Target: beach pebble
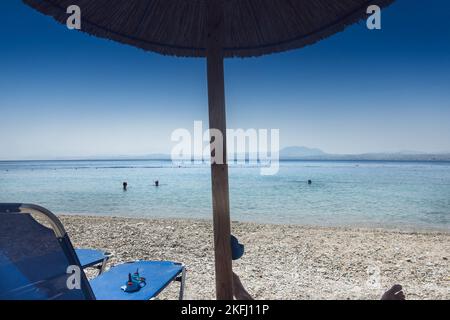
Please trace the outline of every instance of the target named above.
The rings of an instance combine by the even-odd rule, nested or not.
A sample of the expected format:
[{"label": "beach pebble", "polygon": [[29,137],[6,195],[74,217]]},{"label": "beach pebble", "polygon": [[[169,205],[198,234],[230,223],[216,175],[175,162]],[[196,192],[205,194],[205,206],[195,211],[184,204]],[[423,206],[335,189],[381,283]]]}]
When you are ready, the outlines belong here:
[{"label": "beach pebble", "polygon": [[[271,225],[235,222],[232,226],[233,232],[245,246],[245,255],[233,263],[233,269],[238,274],[249,292],[257,299],[378,299],[383,291],[396,283],[403,284],[408,299],[450,299],[450,293],[448,289],[449,273],[448,257],[441,254],[450,251],[450,233],[422,232],[411,233],[399,231],[341,228],[306,227],[291,225]],[[97,248],[115,253],[109,265],[140,259],[178,261],[188,265],[186,289],[186,299],[211,299],[215,298],[214,259],[212,221],[204,220],[156,219],[80,216],[71,215],[60,217],[75,247]],[[178,284],[173,284],[160,295],[161,299],[177,299]],[[380,274],[380,288],[374,290],[369,281]],[[96,276],[95,270],[88,270],[88,277]]]}]

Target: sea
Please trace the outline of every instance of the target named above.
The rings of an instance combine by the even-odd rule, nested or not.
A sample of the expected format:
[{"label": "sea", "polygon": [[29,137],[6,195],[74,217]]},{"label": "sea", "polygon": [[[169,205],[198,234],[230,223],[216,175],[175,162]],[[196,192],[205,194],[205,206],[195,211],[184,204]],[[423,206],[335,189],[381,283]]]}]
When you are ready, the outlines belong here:
[{"label": "sea", "polygon": [[[295,224],[314,226],[358,227],[450,231],[450,162],[333,161],[281,161],[279,171],[276,175],[268,176],[261,175],[261,168],[244,164],[231,164],[229,171],[231,219],[237,221],[278,224]],[[0,202],[29,203],[38,204],[58,214],[67,214],[159,218],[189,218],[212,219],[211,182],[209,164],[175,164],[168,160],[82,160],[78,161],[0,161]],[[123,181],[128,183],[127,191],[123,191]],[[156,180],[160,181],[158,188],[153,184]]]}]

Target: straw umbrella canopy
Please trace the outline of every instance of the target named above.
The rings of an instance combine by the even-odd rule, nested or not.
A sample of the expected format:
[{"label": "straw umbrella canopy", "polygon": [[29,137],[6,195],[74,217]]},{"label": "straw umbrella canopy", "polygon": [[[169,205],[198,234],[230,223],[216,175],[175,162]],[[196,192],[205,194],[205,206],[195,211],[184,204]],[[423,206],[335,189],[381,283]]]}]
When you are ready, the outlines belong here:
[{"label": "straw umbrella canopy", "polygon": [[232,299],[232,271],[230,245],[230,228],[228,178],[228,168],[226,162],[226,134],[225,97],[223,59],[234,57],[252,57],[300,48],[314,43],[343,30],[348,26],[367,17],[367,8],[371,5],[386,6],[395,0],[23,0],[23,2],[44,14],[51,16],[60,23],[66,23],[68,17],[67,8],[73,4],[81,8],[81,31],[97,36],[162,54],[185,57],[205,57],[207,61],[207,71],[209,115],[209,127],[223,132],[222,159],[218,159],[212,155],[211,169],[216,279],[216,293],[218,299]]}]

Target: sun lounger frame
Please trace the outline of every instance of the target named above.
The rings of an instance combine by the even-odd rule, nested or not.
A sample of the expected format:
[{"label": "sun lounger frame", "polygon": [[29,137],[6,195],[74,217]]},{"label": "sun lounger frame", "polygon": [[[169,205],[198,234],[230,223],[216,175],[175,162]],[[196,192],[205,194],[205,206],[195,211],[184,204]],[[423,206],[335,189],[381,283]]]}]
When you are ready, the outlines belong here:
[{"label": "sun lounger frame", "polygon": [[[5,203],[0,204],[2,212],[9,213],[21,213],[42,216],[46,217],[46,221],[50,223],[58,241],[65,242],[70,247],[72,247],[70,240],[63,225],[56,215],[47,209],[38,205],[21,203]],[[182,268],[181,275],[175,278],[172,282],[180,282],[179,301],[184,299],[185,282],[186,278],[186,269],[184,264],[180,263]],[[82,273],[85,281],[82,289],[88,297],[90,297],[95,301],[95,295],[90,286],[84,273]],[[78,266],[82,266],[74,249],[69,252],[71,260],[76,261]],[[103,273],[108,259],[105,259],[104,263],[103,263],[99,274]],[[158,296],[167,286],[163,288],[153,297],[149,300],[155,300]]]}]

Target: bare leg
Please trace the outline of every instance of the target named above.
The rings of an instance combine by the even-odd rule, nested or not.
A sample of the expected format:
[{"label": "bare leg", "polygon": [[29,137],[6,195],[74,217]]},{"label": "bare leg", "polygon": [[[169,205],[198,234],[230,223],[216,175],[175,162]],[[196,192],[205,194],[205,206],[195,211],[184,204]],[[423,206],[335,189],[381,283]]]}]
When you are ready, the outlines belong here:
[{"label": "bare leg", "polygon": [[[240,280],[239,276],[233,272],[233,294],[236,300],[255,300],[247,291]],[[405,300],[405,295],[402,286],[397,284],[385,292],[381,298],[381,300]]]},{"label": "bare leg", "polygon": [[236,300],[254,300],[253,298],[247,291],[242,284],[239,277],[236,273],[233,272],[233,294]]}]

